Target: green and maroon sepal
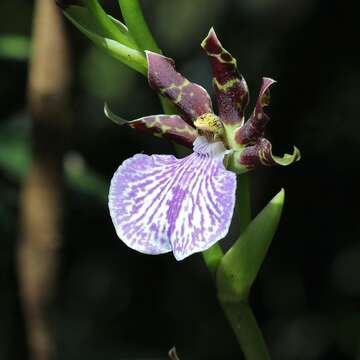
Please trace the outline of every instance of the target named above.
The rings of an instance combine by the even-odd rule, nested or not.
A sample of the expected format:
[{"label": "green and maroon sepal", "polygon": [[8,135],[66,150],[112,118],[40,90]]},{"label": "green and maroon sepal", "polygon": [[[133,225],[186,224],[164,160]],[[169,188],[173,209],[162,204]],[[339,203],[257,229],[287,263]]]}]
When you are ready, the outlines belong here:
[{"label": "green and maroon sepal", "polygon": [[299,161],[301,157],[300,152],[295,146],[292,154],[285,154],[281,157],[272,154],[272,145],[268,139],[264,138],[259,138],[255,144],[246,147],[241,151],[235,151],[233,154],[232,166],[236,169],[237,172],[245,172],[252,169],[262,165],[265,166],[272,166],[277,165],[286,166],[291,164],[294,162]]},{"label": "green and maroon sepal", "polygon": [[271,85],[275,83],[276,81],[270,78],[263,78],[258,98],[256,103],[255,108],[252,114],[245,124],[237,129],[235,133],[235,140],[237,144],[242,145],[255,144],[264,134],[265,128],[267,124],[270,119],[268,115],[264,112],[264,107],[269,105],[270,101],[270,93],[269,89]]},{"label": "green and maroon sepal", "polygon": [[148,67],[148,80],[150,87],[156,91],[161,95],[166,97],[172,101],[178,108],[184,116],[184,118],[188,123],[192,124],[194,120],[204,114],[213,112],[210,97],[205,89],[199,85],[191,82],[175,70],[175,63],[173,59],[161,55],[150,51],[146,51]]},{"label": "green and maroon sepal", "polygon": [[201,45],[209,57],[213,73],[213,85],[218,107],[219,115],[225,125],[242,125],[245,109],[249,101],[249,94],[246,82],[242,75],[238,72],[236,59],[226,50],[223,47],[217,37],[213,28],[211,28],[207,36],[203,41]]},{"label": "green and maroon sepal", "polygon": [[273,155],[271,142],[264,137],[266,126],[270,119],[268,115],[265,113],[264,108],[270,104],[270,93],[269,89],[271,85],[275,83],[274,79],[264,77],[262,81],[258,98],[253,113],[245,123],[229,133],[230,138],[233,142],[235,151],[233,153],[231,161],[231,166],[238,172],[244,172],[259,166],[272,166],[277,165],[286,166],[299,160],[301,156],[299,151],[295,146],[292,154],[285,154],[281,157]]},{"label": "green and maroon sepal", "polygon": [[105,103],[104,112],[107,117],[118,125],[127,125],[135,129],[143,132],[150,133],[156,136],[163,137],[176,142],[192,149],[193,143],[198,135],[197,130],[184,121],[179,115],[158,115],[148,116],[130,121],[128,121],[114,114]]}]

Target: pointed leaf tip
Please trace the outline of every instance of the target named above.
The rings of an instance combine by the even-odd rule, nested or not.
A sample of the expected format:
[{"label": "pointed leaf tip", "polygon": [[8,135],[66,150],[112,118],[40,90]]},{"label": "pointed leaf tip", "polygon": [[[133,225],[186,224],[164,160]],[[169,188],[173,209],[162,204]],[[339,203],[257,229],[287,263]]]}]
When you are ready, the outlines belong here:
[{"label": "pointed leaf tip", "polygon": [[117,124],[120,125],[128,124],[128,121],[118,116],[111,111],[106,102],[104,105],[104,112],[106,116],[107,117],[112,121]]},{"label": "pointed leaf tip", "polygon": [[274,204],[278,204],[283,205],[285,198],[285,190],[283,187],[279,192],[279,193],[275,195],[275,196],[270,202]]}]

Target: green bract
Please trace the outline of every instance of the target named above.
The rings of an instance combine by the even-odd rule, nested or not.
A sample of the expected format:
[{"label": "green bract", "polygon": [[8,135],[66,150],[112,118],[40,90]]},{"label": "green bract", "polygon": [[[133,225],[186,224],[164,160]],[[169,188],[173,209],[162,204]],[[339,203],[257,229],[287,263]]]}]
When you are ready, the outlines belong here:
[{"label": "green bract", "polygon": [[246,300],[251,287],[255,279],[274,236],[279,223],[283,207],[285,195],[283,188],[252,221],[227,253],[222,258],[217,271],[217,283],[219,296],[227,301],[232,300]]},{"label": "green bract", "polygon": [[[106,14],[102,9],[94,5],[91,8],[93,11],[83,7],[74,5],[69,5],[64,11],[66,17],[84,34],[97,45],[107,51],[110,55],[119,60],[131,68],[145,75],[147,71],[147,65],[145,56],[143,52],[139,50],[135,42],[129,33],[127,27],[119,21]],[[98,16],[94,17],[94,12]],[[89,3],[93,4],[94,0]]]}]

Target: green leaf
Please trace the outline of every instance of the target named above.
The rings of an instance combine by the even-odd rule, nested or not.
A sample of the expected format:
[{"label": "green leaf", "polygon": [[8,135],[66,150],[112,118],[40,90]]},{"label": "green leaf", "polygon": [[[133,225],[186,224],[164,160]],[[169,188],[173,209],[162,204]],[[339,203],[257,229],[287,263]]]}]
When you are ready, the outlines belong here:
[{"label": "green leaf", "polygon": [[117,29],[117,33],[122,35],[114,36],[113,32],[109,32],[106,27],[99,22],[87,8],[80,6],[75,5],[67,6],[64,11],[65,15],[69,18],[69,17],[83,27],[96,34],[100,36],[110,38],[118,41],[125,45],[133,48],[137,48],[136,44],[129,32],[127,28],[123,23],[109,15],[105,14],[109,22]]},{"label": "green leaf", "polygon": [[129,29],[133,35],[138,45],[144,50],[150,50],[154,52],[161,53],[161,52],[154,39],[146,22],[141,8],[138,0],[119,0],[119,4],[125,22]]},{"label": "green leaf", "polygon": [[86,18],[88,26],[90,23],[93,28],[96,27],[96,29],[99,33],[99,35],[110,38],[119,42],[125,45],[133,48],[137,48],[136,44],[129,32],[127,28],[124,24],[108,15],[103,9],[97,0],[85,0],[86,9],[80,6],[70,6],[65,9],[66,12],[72,11],[73,13],[75,7],[77,14],[81,11],[80,15],[82,19]]},{"label": "green leaf", "polygon": [[[83,33],[97,45],[107,51],[110,55],[119,60],[128,66],[144,75],[147,73],[147,62],[144,53],[131,47],[125,45],[116,40],[107,36],[101,26],[95,22],[93,20],[88,10],[78,6],[69,6],[64,12],[66,17]],[[125,25],[118,25],[119,29],[123,28]]]},{"label": "green leaf", "polygon": [[223,257],[218,268],[217,279],[218,294],[220,298],[229,301],[243,301],[247,299],[250,289],[258,273],[278,226],[283,207],[285,194],[283,188],[252,221],[231,248]]},{"label": "green leaf", "polygon": [[14,60],[26,60],[29,58],[30,50],[30,44],[31,46],[30,38],[24,36],[12,35],[2,35],[0,38],[0,58],[4,58]]}]

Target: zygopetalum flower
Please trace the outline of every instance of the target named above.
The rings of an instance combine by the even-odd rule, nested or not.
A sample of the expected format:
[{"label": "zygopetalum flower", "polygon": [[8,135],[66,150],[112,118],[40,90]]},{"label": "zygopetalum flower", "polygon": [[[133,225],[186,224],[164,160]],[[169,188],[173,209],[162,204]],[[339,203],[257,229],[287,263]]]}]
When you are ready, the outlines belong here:
[{"label": "zygopetalum flower", "polygon": [[263,109],[269,102],[269,87],[274,81],[268,78],[263,79],[259,95],[254,111],[248,120],[244,123],[244,112],[249,100],[248,88],[244,79],[238,72],[235,59],[222,46],[212,28],[202,44],[209,57],[213,71],[213,82],[219,115],[214,114],[210,97],[204,88],[191,82],[177,72],[173,60],[152,52],[147,52],[148,72],[149,85],[161,95],[171,100],[177,107],[181,115],[161,115],[149,116],[127,122],[118,117],[105,108],[106,115],[114,121],[127,124],[133,128],[165,137],[192,148],[194,153],[184,158],[178,159],[170,155],[149,155],[138,154],[123,162],[115,173],[111,182],[109,197],[110,214],[117,233],[121,240],[131,248],[146,254],[159,254],[173,251],[175,258],[181,260],[194,253],[204,251],[221,239],[227,234],[231,222],[235,201],[236,173],[242,173],[259,165],[287,165],[300,159],[300,152],[295,147],[292,155],[286,154],[281,158],[273,155],[270,142],[263,137],[266,124],[269,119]]}]

